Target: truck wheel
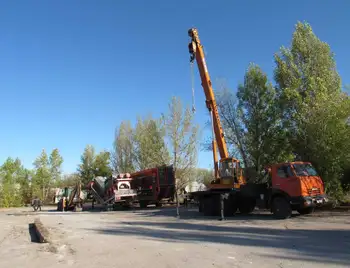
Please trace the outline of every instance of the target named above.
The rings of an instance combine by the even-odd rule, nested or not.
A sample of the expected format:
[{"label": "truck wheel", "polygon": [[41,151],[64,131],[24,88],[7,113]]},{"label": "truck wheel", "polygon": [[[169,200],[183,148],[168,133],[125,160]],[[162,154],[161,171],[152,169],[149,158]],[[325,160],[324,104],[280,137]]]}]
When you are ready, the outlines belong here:
[{"label": "truck wheel", "polygon": [[156,207],[159,207],[157,208],[162,207],[162,203],[158,202],[156,203]]},{"label": "truck wheel", "polygon": [[198,206],[198,210],[201,214],[203,211],[204,205],[204,201],[205,200],[201,199],[200,198]]},{"label": "truck wheel", "polygon": [[254,211],[256,204],[256,200],[252,198],[240,198],[239,201],[238,208],[240,213],[243,214],[249,214]]},{"label": "truck wheel", "polygon": [[272,210],[273,214],[276,219],[286,219],[292,216],[292,210],[290,205],[286,199],[282,197],[277,197],[273,199]]},{"label": "truck wheel", "polygon": [[212,216],[213,212],[213,206],[212,201],[210,197],[207,197],[202,200],[202,209],[205,217],[206,216]]},{"label": "truck wheel", "polygon": [[302,208],[297,210],[299,214],[304,215],[310,214],[313,213],[314,209],[313,207],[308,207],[306,208]]},{"label": "truck wheel", "polygon": [[233,196],[230,196],[229,199],[225,200],[224,208],[225,212],[225,216],[229,216],[227,217],[234,216],[236,214],[238,207],[237,197]]},{"label": "truck wheel", "polygon": [[148,204],[148,202],[146,201],[141,201],[139,202],[140,208],[147,208]]}]

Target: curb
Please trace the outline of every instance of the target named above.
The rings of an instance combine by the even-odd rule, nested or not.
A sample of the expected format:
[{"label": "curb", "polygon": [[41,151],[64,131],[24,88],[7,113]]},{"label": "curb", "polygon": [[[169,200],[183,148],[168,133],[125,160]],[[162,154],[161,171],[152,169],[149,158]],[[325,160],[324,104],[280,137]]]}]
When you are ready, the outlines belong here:
[{"label": "curb", "polygon": [[42,223],[39,218],[36,218],[33,225],[38,239],[38,242],[43,243],[49,243],[50,241],[50,234],[48,230]]}]

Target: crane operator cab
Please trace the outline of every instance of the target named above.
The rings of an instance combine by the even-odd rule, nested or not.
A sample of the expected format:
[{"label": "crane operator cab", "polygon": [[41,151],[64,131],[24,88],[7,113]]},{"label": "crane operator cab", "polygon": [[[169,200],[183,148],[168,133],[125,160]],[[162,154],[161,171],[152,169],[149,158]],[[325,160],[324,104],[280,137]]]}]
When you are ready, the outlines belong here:
[{"label": "crane operator cab", "polygon": [[243,177],[242,169],[238,160],[234,158],[225,158],[220,160],[219,167],[219,175],[220,177],[212,182],[212,184],[220,185],[221,187],[223,186],[227,186],[230,188],[239,188],[241,184],[242,184],[246,183]]}]

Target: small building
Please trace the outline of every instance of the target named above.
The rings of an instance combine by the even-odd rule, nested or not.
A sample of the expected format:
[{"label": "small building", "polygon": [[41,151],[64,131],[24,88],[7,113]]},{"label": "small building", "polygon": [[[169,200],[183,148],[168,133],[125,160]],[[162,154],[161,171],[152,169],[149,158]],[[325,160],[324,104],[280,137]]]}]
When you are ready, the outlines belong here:
[{"label": "small building", "polygon": [[189,183],[185,188],[186,192],[190,192],[203,191],[207,190],[207,187],[202,183],[200,183],[196,181]]}]

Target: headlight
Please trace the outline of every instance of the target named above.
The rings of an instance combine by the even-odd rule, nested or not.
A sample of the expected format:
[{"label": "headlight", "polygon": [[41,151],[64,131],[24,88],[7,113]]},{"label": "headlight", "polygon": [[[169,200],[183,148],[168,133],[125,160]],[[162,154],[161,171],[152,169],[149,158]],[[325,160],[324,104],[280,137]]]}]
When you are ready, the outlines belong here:
[{"label": "headlight", "polygon": [[309,205],[313,202],[309,199],[308,199],[304,201],[304,205],[308,206]]}]

